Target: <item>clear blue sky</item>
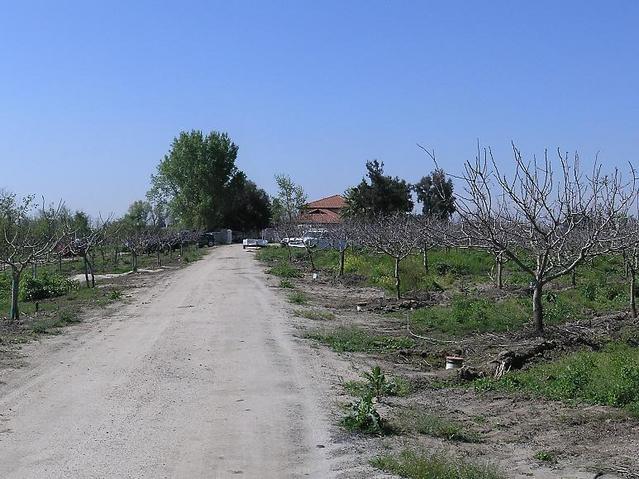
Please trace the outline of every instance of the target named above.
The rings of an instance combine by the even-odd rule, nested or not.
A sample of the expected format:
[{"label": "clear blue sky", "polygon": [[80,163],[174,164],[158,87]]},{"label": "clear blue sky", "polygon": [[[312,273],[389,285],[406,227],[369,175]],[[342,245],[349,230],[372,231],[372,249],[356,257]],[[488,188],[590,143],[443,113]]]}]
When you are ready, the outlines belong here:
[{"label": "clear blue sky", "polygon": [[131,201],[144,197],[150,176],[180,129],[226,130],[240,147],[238,166],[270,193],[274,190],[273,174],[282,171],[304,186],[311,199],[342,191],[362,178],[365,160],[377,158],[385,162],[387,172],[415,181],[433,167],[415,145],[416,141],[435,148],[443,167],[456,172],[474,152],[476,139],[493,146],[503,164],[510,163],[509,142],[514,139],[526,153],[541,153],[545,147],[578,150],[587,159],[598,151],[606,164],[639,163],[639,2],[633,1],[343,1],[301,1],[59,2],[0,1],[0,186],[21,194],[43,194],[52,201],[62,197],[70,207],[97,213],[122,213]]}]

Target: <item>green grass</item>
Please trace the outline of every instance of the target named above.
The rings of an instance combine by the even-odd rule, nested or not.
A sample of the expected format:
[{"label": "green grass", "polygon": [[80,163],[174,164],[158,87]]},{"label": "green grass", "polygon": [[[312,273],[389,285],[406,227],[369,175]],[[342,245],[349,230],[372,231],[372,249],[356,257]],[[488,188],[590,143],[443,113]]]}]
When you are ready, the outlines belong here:
[{"label": "green grass", "polygon": [[294,291],[288,295],[288,299],[291,303],[299,305],[303,305],[308,303],[310,301],[309,300],[308,296],[304,293],[300,291]]},{"label": "green grass", "polygon": [[294,311],[295,315],[301,317],[313,320],[331,320],[335,319],[335,314],[329,311],[317,310],[305,310],[299,309]]},{"label": "green grass", "polygon": [[281,278],[298,278],[303,276],[303,274],[300,270],[286,262],[282,262],[274,265],[265,272],[277,276]]},{"label": "green grass", "polygon": [[374,467],[399,476],[412,479],[504,479],[503,475],[499,473],[495,467],[471,462],[439,453],[434,453],[423,451],[407,450],[395,455],[386,455],[375,458],[370,462]]},{"label": "green grass", "polygon": [[49,334],[58,329],[67,325],[80,322],[77,316],[73,313],[69,311],[62,311],[53,316],[35,320],[30,326],[31,331],[37,334]]},{"label": "green grass", "polygon": [[401,412],[399,416],[394,420],[394,428],[401,431],[409,432],[413,432],[456,442],[476,443],[481,442],[481,437],[477,432],[469,428],[460,422],[445,418],[422,411],[416,407],[412,407]]},{"label": "green grass", "polygon": [[294,287],[293,283],[290,280],[286,279],[281,279],[279,285],[280,288],[291,289],[295,288]]},{"label": "green grass", "polygon": [[574,353],[556,361],[534,366],[527,370],[509,373],[499,380],[489,379],[481,379],[475,382],[477,390],[493,390],[497,389],[526,391],[555,400],[572,401],[582,401],[586,403],[626,408],[632,414],[639,415],[639,348],[622,343],[612,343],[602,350],[597,352],[586,351]]},{"label": "green grass", "polygon": [[319,331],[307,334],[306,337],[330,346],[335,352],[389,352],[404,349],[412,348],[414,345],[414,341],[406,337],[394,337],[390,336],[374,335],[362,329],[353,327],[348,328],[341,327],[329,332],[323,332]]}]

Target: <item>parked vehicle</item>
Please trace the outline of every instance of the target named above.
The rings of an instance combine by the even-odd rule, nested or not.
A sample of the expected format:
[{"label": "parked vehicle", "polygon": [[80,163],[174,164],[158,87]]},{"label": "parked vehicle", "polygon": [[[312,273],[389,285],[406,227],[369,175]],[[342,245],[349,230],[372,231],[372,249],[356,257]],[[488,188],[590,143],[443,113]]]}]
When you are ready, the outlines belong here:
[{"label": "parked vehicle", "polygon": [[202,233],[198,238],[197,245],[198,243],[198,247],[202,247],[206,246],[211,247],[215,245],[215,237],[214,233],[210,232],[205,232],[207,233]]},{"label": "parked vehicle", "polygon": [[264,239],[243,239],[243,249],[245,249],[248,247],[264,247],[268,245],[268,241]]}]

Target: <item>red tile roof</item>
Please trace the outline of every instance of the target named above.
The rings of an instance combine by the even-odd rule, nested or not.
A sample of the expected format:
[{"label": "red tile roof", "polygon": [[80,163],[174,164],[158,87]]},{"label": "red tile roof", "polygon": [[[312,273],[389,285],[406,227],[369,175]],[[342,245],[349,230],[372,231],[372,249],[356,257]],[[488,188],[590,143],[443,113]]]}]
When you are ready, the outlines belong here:
[{"label": "red tile roof", "polygon": [[305,208],[312,209],[316,208],[321,209],[343,209],[346,205],[345,199],[340,195],[335,195],[327,197],[308,203]]},{"label": "red tile roof", "polygon": [[324,209],[312,208],[314,209],[307,210],[298,217],[298,221],[304,223],[326,224],[330,224],[341,223],[342,220],[338,212],[328,209]]}]

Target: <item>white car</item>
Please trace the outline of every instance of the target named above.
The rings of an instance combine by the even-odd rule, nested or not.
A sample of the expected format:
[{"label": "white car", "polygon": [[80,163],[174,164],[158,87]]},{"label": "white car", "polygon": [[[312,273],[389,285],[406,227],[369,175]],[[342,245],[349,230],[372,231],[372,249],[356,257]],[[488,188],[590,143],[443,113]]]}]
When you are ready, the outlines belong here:
[{"label": "white car", "polygon": [[244,239],[243,242],[243,249],[245,249],[248,247],[264,247],[268,245],[268,241],[264,239]]}]

